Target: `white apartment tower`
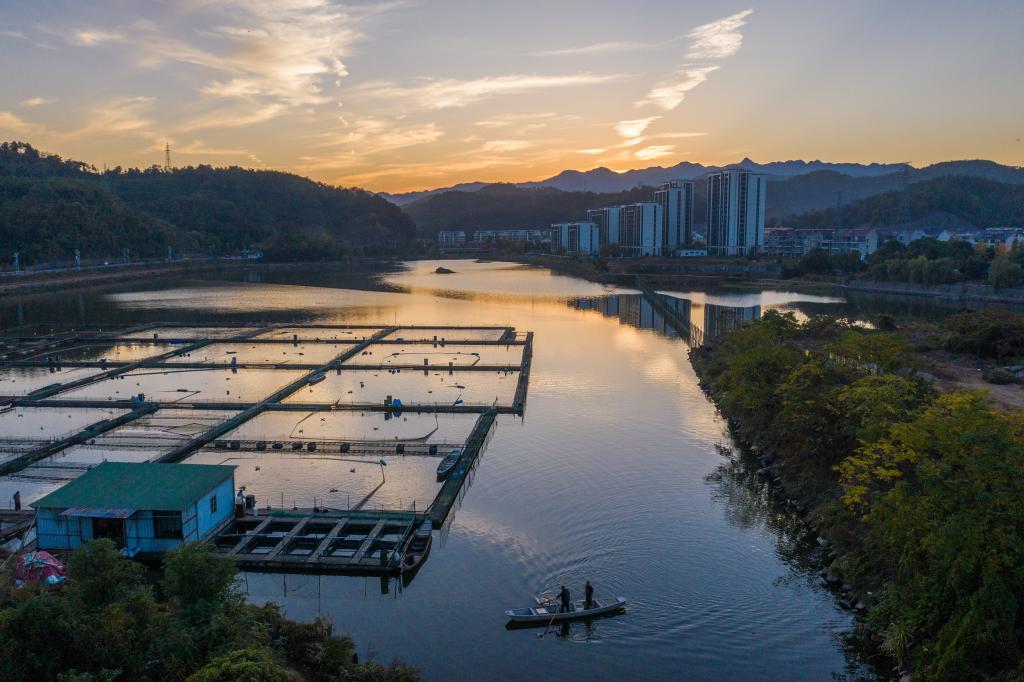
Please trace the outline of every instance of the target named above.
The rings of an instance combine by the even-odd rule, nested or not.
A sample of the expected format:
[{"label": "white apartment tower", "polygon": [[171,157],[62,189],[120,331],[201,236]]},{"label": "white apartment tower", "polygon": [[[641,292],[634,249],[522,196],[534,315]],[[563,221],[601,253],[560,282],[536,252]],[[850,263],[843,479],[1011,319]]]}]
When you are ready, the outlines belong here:
[{"label": "white apartment tower", "polygon": [[726,169],[712,174],[708,177],[707,200],[707,241],[709,256],[753,256],[764,246],[765,201],[767,177],[742,169]]},{"label": "white apartment tower", "polygon": [[642,202],[619,207],[619,243],[624,254],[632,256],[652,256],[659,255],[663,252],[662,231],[662,208],[658,203],[650,202]]},{"label": "white apartment tower", "polygon": [[595,223],[599,226],[600,240],[600,246],[618,244],[620,240],[620,215],[621,211],[619,207],[608,207],[599,209],[591,209],[587,211],[587,220]]},{"label": "white apartment tower", "polygon": [[664,255],[670,255],[679,248],[692,246],[694,206],[694,183],[690,181],[674,180],[661,185],[654,195],[654,202],[661,206],[661,239]]}]

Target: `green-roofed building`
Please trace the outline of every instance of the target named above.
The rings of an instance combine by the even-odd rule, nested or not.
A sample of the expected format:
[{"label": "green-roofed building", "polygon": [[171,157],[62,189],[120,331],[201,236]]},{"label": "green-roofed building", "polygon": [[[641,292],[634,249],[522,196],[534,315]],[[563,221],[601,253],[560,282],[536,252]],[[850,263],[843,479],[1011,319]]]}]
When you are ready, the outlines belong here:
[{"label": "green-roofed building", "polygon": [[188,541],[205,541],[226,526],[232,518],[234,498],[234,466],[213,465],[104,462],[57,490],[33,503],[36,514],[37,543],[41,550],[71,550],[83,543],[98,538],[110,538],[128,555],[159,555]]}]

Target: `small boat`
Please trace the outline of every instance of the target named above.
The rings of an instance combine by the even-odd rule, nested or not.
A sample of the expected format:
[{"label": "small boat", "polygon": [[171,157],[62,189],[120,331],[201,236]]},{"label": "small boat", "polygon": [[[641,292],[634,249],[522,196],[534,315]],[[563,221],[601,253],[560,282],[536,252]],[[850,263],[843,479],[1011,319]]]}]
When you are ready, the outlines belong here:
[{"label": "small boat", "polygon": [[457,464],[461,456],[461,453],[459,449],[453,449],[449,454],[444,457],[438,465],[437,470],[437,476],[440,478],[444,478],[448,476]]},{"label": "small boat", "polygon": [[307,381],[307,385],[313,385],[321,382],[325,380],[326,376],[323,372],[318,372],[310,377]]},{"label": "small boat", "polygon": [[432,522],[428,516],[410,537],[405,546],[403,553],[401,568],[402,573],[407,574],[416,571],[429,553],[432,542]]},{"label": "small boat", "polygon": [[582,599],[573,603],[574,610],[567,612],[559,613],[559,604],[555,602],[549,602],[532,607],[507,610],[505,613],[511,623],[523,623],[546,624],[550,622],[561,622],[587,618],[605,614],[610,614],[623,610],[626,605],[626,599],[622,597],[595,599],[590,609],[584,608],[585,603]]}]

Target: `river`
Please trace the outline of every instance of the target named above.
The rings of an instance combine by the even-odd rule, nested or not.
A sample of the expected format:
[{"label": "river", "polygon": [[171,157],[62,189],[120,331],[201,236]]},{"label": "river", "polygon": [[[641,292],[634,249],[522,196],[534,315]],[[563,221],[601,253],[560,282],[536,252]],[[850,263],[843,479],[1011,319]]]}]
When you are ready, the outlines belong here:
[{"label": "river", "polygon": [[[870,675],[847,642],[854,621],[818,583],[814,540],[734,455],[724,421],[699,388],[688,358],[688,346],[637,293],[507,263],[420,261],[367,287],[362,276],[331,272],[277,272],[134,284],[73,295],[38,296],[0,304],[0,323],[126,324],[154,320],[212,321],[284,320],[373,324],[509,325],[535,333],[533,370],[524,418],[502,415],[473,477],[421,571],[406,588],[374,578],[246,573],[239,583],[253,601],[278,601],[293,619],[325,617],[355,638],[361,654],[386,663],[396,656],[421,669],[427,679],[658,679],[813,680]],[[540,640],[538,630],[507,630],[503,610],[531,603],[533,593],[565,583],[578,596],[589,578],[599,596],[625,595],[630,605],[625,615],[559,629]],[[845,309],[840,299],[773,291],[751,293],[672,293],[669,303],[688,314],[696,333],[708,333],[754,318],[772,306],[802,312]],[[261,500],[322,494],[331,483],[332,469],[289,470],[261,478],[248,468],[242,479]],[[442,263],[456,273],[434,274]]]}]

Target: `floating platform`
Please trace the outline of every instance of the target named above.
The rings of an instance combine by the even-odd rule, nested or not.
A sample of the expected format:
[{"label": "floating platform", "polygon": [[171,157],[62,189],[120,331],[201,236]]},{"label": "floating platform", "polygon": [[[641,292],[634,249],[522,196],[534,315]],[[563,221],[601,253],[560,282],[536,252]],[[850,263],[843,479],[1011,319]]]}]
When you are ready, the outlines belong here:
[{"label": "floating platform", "polygon": [[[500,414],[524,414],[532,361],[533,334],[506,327],[254,324],[216,326],[163,322],[121,330],[86,330],[39,336],[0,336],[0,412],[23,409],[65,411],[105,409],[110,417],[47,436],[44,428],[33,443],[21,438],[0,466],[0,483],[12,491],[46,485],[49,491],[107,457],[172,464],[209,451],[241,452],[271,458],[277,455],[376,457],[441,457],[458,448],[461,457],[427,506],[420,509],[387,509],[373,501],[384,480],[349,509],[285,509],[250,509],[210,541],[245,570],[348,573],[389,575],[402,572],[403,550],[418,528],[441,528],[464,495]],[[265,433],[240,428],[262,414],[309,413],[383,414],[385,420],[422,415],[462,414],[478,416],[468,437],[392,439],[333,433]],[[416,402],[400,402],[389,395],[373,403],[364,396],[389,390],[392,384]],[[245,348],[256,362],[242,362]],[[342,479],[324,483],[342,488]],[[289,362],[274,362],[277,353]]]}]

